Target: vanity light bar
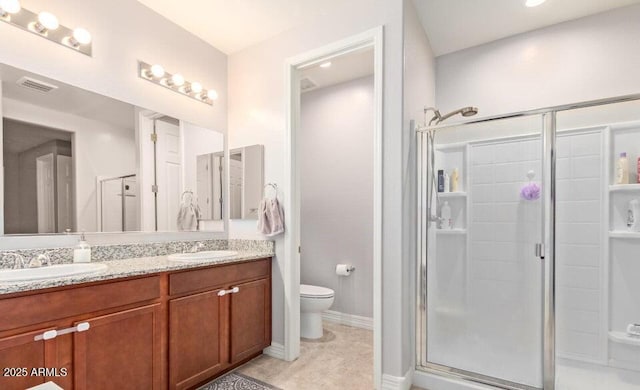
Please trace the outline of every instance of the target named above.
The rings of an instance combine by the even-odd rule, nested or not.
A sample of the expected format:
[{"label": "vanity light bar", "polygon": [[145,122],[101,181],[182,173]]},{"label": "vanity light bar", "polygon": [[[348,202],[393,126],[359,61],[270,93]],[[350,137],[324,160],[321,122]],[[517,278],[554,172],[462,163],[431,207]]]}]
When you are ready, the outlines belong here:
[{"label": "vanity light bar", "polygon": [[138,76],[143,79],[164,87],[183,95],[212,106],[214,102],[218,97],[217,91],[210,89],[204,89],[202,85],[198,82],[185,80],[181,74],[177,73],[172,74],[165,71],[161,65],[156,64],[152,65],[142,61],[138,61]]},{"label": "vanity light bar", "polygon": [[36,13],[21,7],[19,0],[0,0],[0,20],[9,24],[25,30],[44,38],[91,57],[92,55],[92,42],[91,34],[83,28],[78,28],[72,29],[60,24],[56,16],[49,12],[44,12]]}]

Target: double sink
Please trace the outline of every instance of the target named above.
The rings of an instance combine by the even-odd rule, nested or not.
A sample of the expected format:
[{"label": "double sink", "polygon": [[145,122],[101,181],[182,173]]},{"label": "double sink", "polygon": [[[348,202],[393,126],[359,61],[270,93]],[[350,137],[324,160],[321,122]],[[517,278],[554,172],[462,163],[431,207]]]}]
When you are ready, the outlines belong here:
[{"label": "double sink", "polygon": [[[5,270],[0,271],[0,283],[33,281],[42,280],[53,279],[62,277],[77,276],[105,271],[108,267],[106,263],[74,263],[29,268]],[[182,253],[169,255],[167,260],[179,262],[195,262],[212,261],[235,256],[239,252],[226,250],[220,250],[216,251],[206,251],[191,253]]]}]

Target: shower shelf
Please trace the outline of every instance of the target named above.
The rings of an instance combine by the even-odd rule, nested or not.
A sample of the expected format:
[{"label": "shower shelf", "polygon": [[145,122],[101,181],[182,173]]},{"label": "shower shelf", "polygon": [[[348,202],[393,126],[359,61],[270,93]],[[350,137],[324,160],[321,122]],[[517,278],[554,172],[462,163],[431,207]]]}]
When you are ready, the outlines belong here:
[{"label": "shower shelf", "polygon": [[613,231],[609,231],[609,236],[612,238],[619,238],[636,239],[640,239],[640,232],[632,232],[621,230],[617,230]]},{"label": "shower shelf", "polygon": [[464,235],[467,233],[466,229],[447,229],[449,230],[441,229],[437,229],[436,232],[436,234],[450,235]]},{"label": "shower shelf", "polygon": [[621,184],[617,185],[610,185],[609,187],[609,191],[612,192],[627,192],[640,191],[640,184]]},{"label": "shower shelf", "polygon": [[442,193],[438,193],[438,197],[443,198],[457,198],[466,197],[468,193],[464,192],[440,192]]},{"label": "shower shelf", "polygon": [[640,337],[635,337],[631,336],[624,332],[618,331],[609,331],[609,339],[614,342],[619,343],[636,346],[640,346]]}]

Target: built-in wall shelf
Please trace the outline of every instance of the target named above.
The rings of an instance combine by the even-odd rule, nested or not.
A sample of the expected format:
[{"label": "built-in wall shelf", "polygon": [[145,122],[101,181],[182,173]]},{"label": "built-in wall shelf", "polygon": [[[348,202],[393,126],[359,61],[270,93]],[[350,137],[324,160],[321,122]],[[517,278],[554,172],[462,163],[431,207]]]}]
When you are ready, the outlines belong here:
[{"label": "built-in wall shelf", "polygon": [[619,343],[636,346],[640,347],[640,337],[631,336],[625,332],[617,331],[609,331],[609,339],[614,342]]},{"label": "built-in wall shelf", "polygon": [[436,234],[449,235],[466,235],[467,232],[466,229],[437,229],[436,232]]},{"label": "built-in wall shelf", "polygon": [[609,191],[612,192],[632,192],[636,191],[640,192],[640,183],[636,183],[632,184],[628,184],[610,185],[609,187]]},{"label": "built-in wall shelf", "polygon": [[608,235],[612,238],[631,239],[640,239],[640,232],[633,232],[621,230],[618,230],[614,231],[610,231]]},{"label": "built-in wall shelf", "polygon": [[465,192],[439,192],[438,195],[438,197],[443,199],[450,198],[463,198],[467,196],[467,193]]}]

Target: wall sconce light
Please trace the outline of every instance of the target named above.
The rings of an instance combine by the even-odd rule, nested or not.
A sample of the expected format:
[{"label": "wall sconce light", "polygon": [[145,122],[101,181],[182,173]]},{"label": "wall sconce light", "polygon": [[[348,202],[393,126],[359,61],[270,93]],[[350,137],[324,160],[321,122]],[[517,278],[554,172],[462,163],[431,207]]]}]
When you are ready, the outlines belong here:
[{"label": "wall sconce light", "polygon": [[86,29],[82,28],[71,29],[59,23],[58,19],[53,13],[44,11],[37,14],[29,10],[22,8],[19,0],[0,0],[0,20],[12,25],[18,27],[71,49],[92,57],[92,38],[90,33]]},{"label": "wall sconce light", "polygon": [[180,94],[191,98],[209,105],[213,105],[214,101],[218,99],[218,93],[212,89],[205,90],[203,86],[198,82],[194,81],[190,82],[186,80],[179,72],[173,74],[166,72],[162,66],[158,64],[151,65],[142,61],[138,61],[138,76],[143,79],[158,85],[162,86]]}]

